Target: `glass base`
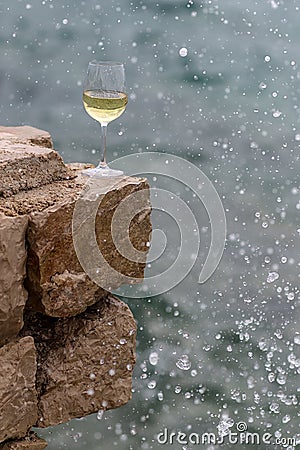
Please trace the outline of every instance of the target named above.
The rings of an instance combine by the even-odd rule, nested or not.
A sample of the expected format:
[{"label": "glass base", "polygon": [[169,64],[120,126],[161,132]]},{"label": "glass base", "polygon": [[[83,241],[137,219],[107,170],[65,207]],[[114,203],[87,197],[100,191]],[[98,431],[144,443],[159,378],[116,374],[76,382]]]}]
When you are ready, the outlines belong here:
[{"label": "glass base", "polygon": [[110,178],[111,177],[118,177],[124,175],[124,172],[120,170],[116,170],[112,169],[107,166],[99,166],[95,168],[90,168],[82,171],[81,174],[85,176],[99,178],[106,177]]}]

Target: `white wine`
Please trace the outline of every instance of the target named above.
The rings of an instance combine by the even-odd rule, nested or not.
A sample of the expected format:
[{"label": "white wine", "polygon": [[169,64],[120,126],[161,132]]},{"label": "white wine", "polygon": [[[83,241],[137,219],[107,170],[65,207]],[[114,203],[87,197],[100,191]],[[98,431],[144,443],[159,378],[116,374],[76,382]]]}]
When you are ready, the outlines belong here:
[{"label": "white wine", "polygon": [[99,122],[101,126],[102,144],[102,150],[100,162],[97,167],[84,170],[82,173],[87,176],[96,177],[118,177],[123,175],[123,171],[112,169],[107,165],[106,158],[106,146],[107,124],[121,116],[125,109],[128,101],[128,97],[125,93],[125,73],[124,64],[119,62],[103,61],[94,61],[89,62],[86,76],[83,86],[83,105],[87,113],[95,120]]},{"label": "white wine", "polygon": [[92,90],[86,90],[83,94],[83,101],[84,107],[87,113],[94,119],[101,123],[108,123],[114,120],[120,116],[124,111],[126,107],[128,101],[128,97],[125,93],[114,91]]}]

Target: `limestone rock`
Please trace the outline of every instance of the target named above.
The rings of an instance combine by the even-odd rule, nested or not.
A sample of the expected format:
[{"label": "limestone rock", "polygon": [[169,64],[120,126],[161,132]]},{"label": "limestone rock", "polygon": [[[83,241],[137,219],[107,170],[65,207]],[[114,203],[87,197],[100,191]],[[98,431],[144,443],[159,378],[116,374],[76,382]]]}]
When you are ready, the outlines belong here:
[{"label": "limestone rock", "polygon": [[[37,311],[41,311],[48,315],[56,317],[69,317],[84,311],[87,306],[97,301],[104,293],[103,288],[107,291],[114,289],[124,283],[136,282],[143,279],[147,249],[147,243],[151,231],[149,194],[148,185],[145,179],[126,177],[122,178],[117,185],[110,187],[108,179],[105,183],[104,193],[99,195],[99,186],[92,188],[97,191],[96,198],[102,200],[94,223],[90,222],[90,229],[96,229],[97,240],[95,247],[99,245],[104,257],[103,264],[94,268],[101,280],[95,284],[95,278],[85,277],[85,288],[82,277],[84,273],[76,253],[73,242],[74,232],[72,225],[73,214],[75,205],[81,194],[86,182],[82,177],[78,176],[75,180],[70,181],[63,196],[47,208],[29,214],[28,237],[27,281],[26,286],[29,292],[29,307]],[[142,256],[139,260],[133,261],[120,254],[113,244],[111,233],[111,222],[114,211],[125,198],[138,191],[145,192],[143,199],[145,211],[139,212],[130,225],[130,237],[132,245],[139,250]],[[82,209],[83,219],[86,225],[93,219],[89,209],[94,207],[94,200],[84,200]],[[89,240],[85,234],[80,242],[84,252],[88,251]],[[80,294],[80,300],[75,304],[72,294],[77,290]],[[95,259],[89,254],[91,264],[95,264]],[[60,184],[60,193],[64,191],[62,182]],[[66,282],[62,283],[63,278]]]},{"label": "limestone rock", "polygon": [[[118,179],[89,180],[81,175],[81,170],[91,165],[73,164],[67,167],[53,148],[49,133],[29,127],[0,127],[0,367],[0,450],[42,450],[47,444],[29,431],[32,426],[46,427],[95,412],[121,406],[131,398],[132,371],[135,361],[135,344],[136,324],[128,306],[110,295],[109,291],[124,283],[135,283],[143,279],[149,237],[151,231],[149,189],[146,179],[125,176]],[[104,257],[96,266],[90,236],[91,230],[94,237],[93,245]],[[81,256],[88,257],[93,272],[86,266]],[[78,219],[74,228],[74,215]]]},{"label": "limestone rock", "polygon": [[0,346],[9,340],[16,337],[23,325],[23,312],[27,298],[27,293],[23,286],[23,282],[25,277],[26,266],[25,234],[28,221],[27,216],[19,216],[15,218],[5,216],[4,214],[0,213]]},{"label": "limestone rock", "polygon": [[5,141],[10,141],[14,143],[27,143],[38,146],[42,147],[53,148],[53,145],[51,135],[46,131],[35,128],[31,126],[22,126],[12,127],[0,126],[0,141],[7,140]]},{"label": "limestone rock", "polygon": [[29,318],[24,332],[33,336],[37,345],[38,357],[37,387],[39,400],[38,406],[39,416],[37,427],[47,427],[64,422],[72,418],[81,417],[98,411],[117,407],[127,403],[131,396],[132,371],[135,361],[135,344],[136,324],[131,312],[127,305],[114,297],[110,296],[90,307],[83,313],[75,317],[66,319],[55,319],[36,313]]},{"label": "limestone rock", "polygon": [[34,424],[37,419],[37,398],[35,386],[36,367],[36,352],[34,342],[31,336],[27,336],[22,338],[15,342],[10,343],[0,348],[0,359],[1,363],[0,380],[0,442],[10,439],[23,437]]},{"label": "limestone rock", "polygon": [[67,167],[58,153],[52,149],[52,142],[49,134],[31,127],[0,127],[0,196],[8,197],[20,191],[30,189],[50,183],[58,180],[67,179],[74,176],[74,172]]},{"label": "limestone rock", "polygon": [[90,305],[94,303],[98,298],[105,297],[106,293],[103,289],[99,288],[97,284],[91,282],[87,275],[84,273],[77,273],[73,274],[66,270],[61,274],[56,274],[51,277],[51,282],[44,283],[41,294],[43,303],[46,307],[46,311],[48,315],[56,317],[69,317],[77,315],[86,309]]},{"label": "limestone rock", "polygon": [[44,440],[40,438],[35,434],[30,432],[29,436],[25,437],[25,438],[20,440],[8,441],[2,444],[0,444],[0,450],[44,450],[47,446],[47,442]]},{"label": "limestone rock", "polygon": [[[58,203],[62,203],[67,199],[73,198],[75,200],[80,193],[84,185],[84,181],[78,177],[74,179],[60,181],[26,191],[21,191],[10,197],[5,198],[0,196],[0,212],[4,213],[6,216],[15,217],[19,215],[27,215],[33,212],[40,212]],[[75,171],[72,171],[74,176]]]},{"label": "limestone rock", "polygon": [[[59,317],[67,317],[79,313],[103,295],[103,289],[95,289],[95,284],[86,276],[86,294],[82,288],[82,296],[76,307],[70,292],[74,292],[82,286],[81,277],[84,272],[79,262],[73,245],[72,222],[74,207],[86,185],[87,180],[79,174],[84,166],[73,164],[68,170],[72,171],[72,179],[53,183],[26,191],[21,191],[10,197],[6,198],[0,196],[0,212],[10,217],[17,217],[21,215],[29,215],[28,241],[28,259],[27,264],[28,278],[25,285],[29,291],[29,306],[37,311],[43,311],[47,314]],[[108,290],[114,289],[123,283],[130,283],[142,280],[145,266],[146,254],[149,249],[146,244],[149,240],[151,231],[149,191],[146,179],[127,177],[123,177],[117,185],[110,184],[110,180],[104,180],[104,186],[99,186],[97,182],[90,190],[93,199],[100,192],[101,203],[96,219],[96,228],[97,242],[109,267],[113,267],[114,271],[108,270],[107,264],[96,268],[99,272],[100,280],[98,284]],[[124,258],[115,247],[110,233],[112,216],[117,207],[134,193],[143,193],[144,211],[138,212],[130,224],[130,238],[133,246],[141,252],[141,258],[131,261],[126,252]],[[95,202],[84,199],[83,210],[84,220],[89,218],[89,210]],[[67,271],[70,275],[66,286],[59,282],[59,277]],[[83,239],[81,244],[86,252],[86,239]],[[72,300],[68,303],[63,302],[62,298]],[[120,222],[124,222],[126,217],[121,217]],[[80,283],[77,288],[76,278]]]}]

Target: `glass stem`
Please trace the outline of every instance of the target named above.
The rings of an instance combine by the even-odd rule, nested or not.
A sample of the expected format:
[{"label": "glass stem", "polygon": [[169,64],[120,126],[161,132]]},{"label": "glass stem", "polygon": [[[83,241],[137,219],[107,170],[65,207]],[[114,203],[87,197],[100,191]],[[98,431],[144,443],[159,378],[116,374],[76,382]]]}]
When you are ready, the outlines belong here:
[{"label": "glass stem", "polygon": [[107,167],[106,156],[106,146],[107,128],[107,123],[103,123],[99,124],[101,125],[102,143],[102,152],[100,162],[98,166],[99,167]]}]

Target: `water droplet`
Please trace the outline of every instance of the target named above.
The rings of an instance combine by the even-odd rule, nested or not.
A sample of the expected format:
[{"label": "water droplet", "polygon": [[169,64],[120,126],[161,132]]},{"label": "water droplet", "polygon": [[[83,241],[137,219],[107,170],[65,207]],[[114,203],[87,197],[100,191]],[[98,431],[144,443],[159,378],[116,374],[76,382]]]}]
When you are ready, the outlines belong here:
[{"label": "water droplet", "polygon": [[99,410],[97,413],[97,417],[96,415],[97,420],[101,420],[103,417],[105,411],[103,410]]},{"label": "water droplet", "polygon": [[127,342],[127,340],[125,339],[120,339],[119,343],[122,345],[126,344]]},{"label": "water droplet", "polygon": [[271,403],[270,407],[270,411],[276,414],[280,413],[279,412],[279,404],[274,402],[272,403]]},{"label": "water droplet", "polygon": [[130,429],[130,434],[134,436],[138,433],[137,432],[135,425],[132,425]]},{"label": "water droplet", "polygon": [[176,394],[180,393],[182,389],[180,385],[176,385],[174,391]]},{"label": "water droplet", "polygon": [[76,442],[76,444],[81,437],[82,437],[82,433],[80,432],[79,432],[73,435],[73,437],[74,442]]},{"label": "water droplet", "polygon": [[297,358],[295,354],[293,353],[291,353],[287,358],[289,363],[293,366],[295,366],[300,365],[300,360],[297,361]]},{"label": "water droplet", "polygon": [[114,369],[110,369],[108,373],[109,373],[110,376],[114,376],[115,374],[115,370]]},{"label": "water droplet", "polygon": [[95,392],[94,389],[91,388],[86,391],[87,395],[92,396],[93,396]]},{"label": "water droplet", "polygon": [[282,339],[283,338],[283,334],[281,330],[279,329],[277,329],[274,333],[274,334],[278,339]]},{"label": "water droplet", "polygon": [[241,401],[241,392],[237,389],[232,389],[231,392],[231,398],[237,402],[238,403],[242,402]]},{"label": "water droplet", "polygon": [[157,397],[159,401],[163,401],[164,397],[163,392],[160,391],[160,393],[159,391]]},{"label": "water droplet", "polygon": [[272,283],[278,279],[279,278],[279,274],[276,272],[270,272],[268,275],[267,279],[267,283]]},{"label": "water droplet", "polygon": [[157,383],[156,382],[155,380],[150,380],[152,381],[149,381],[148,385],[147,385],[149,389],[153,389],[155,388]]},{"label": "water droplet", "polygon": [[183,47],[184,48],[180,48],[179,53],[180,56],[182,57],[186,57],[188,53],[188,52],[187,48]]},{"label": "water droplet", "polygon": [[272,58],[268,55],[267,54],[264,58],[265,62],[269,62],[271,59]]},{"label": "water droplet", "polygon": [[254,403],[259,404],[260,402],[260,396],[256,391],[254,394]]},{"label": "water droplet", "polygon": [[180,369],[185,371],[190,369],[191,365],[191,361],[190,363],[188,355],[182,355],[176,362],[176,366]]},{"label": "water droplet", "polygon": [[300,345],[300,334],[298,334],[294,336],[294,343],[298,345]]},{"label": "water droplet", "polygon": [[275,380],[275,374],[271,372],[268,374],[268,381],[270,382],[274,382]]},{"label": "water droplet", "polygon": [[258,346],[261,351],[268,351],[268,345],[264,339],[262,339],[258,342]]},{"label": "water droplet", "polygon": [[281,385],[285,385],[286,383],[286,375],[282,374],[279,374],[276,379],[277,383]]},{"label": "water droplet", "polygon": [[156,366],[159,360],[159,358],[157,352],[151,352],[149,356],[149,360],[150,364]]}]

